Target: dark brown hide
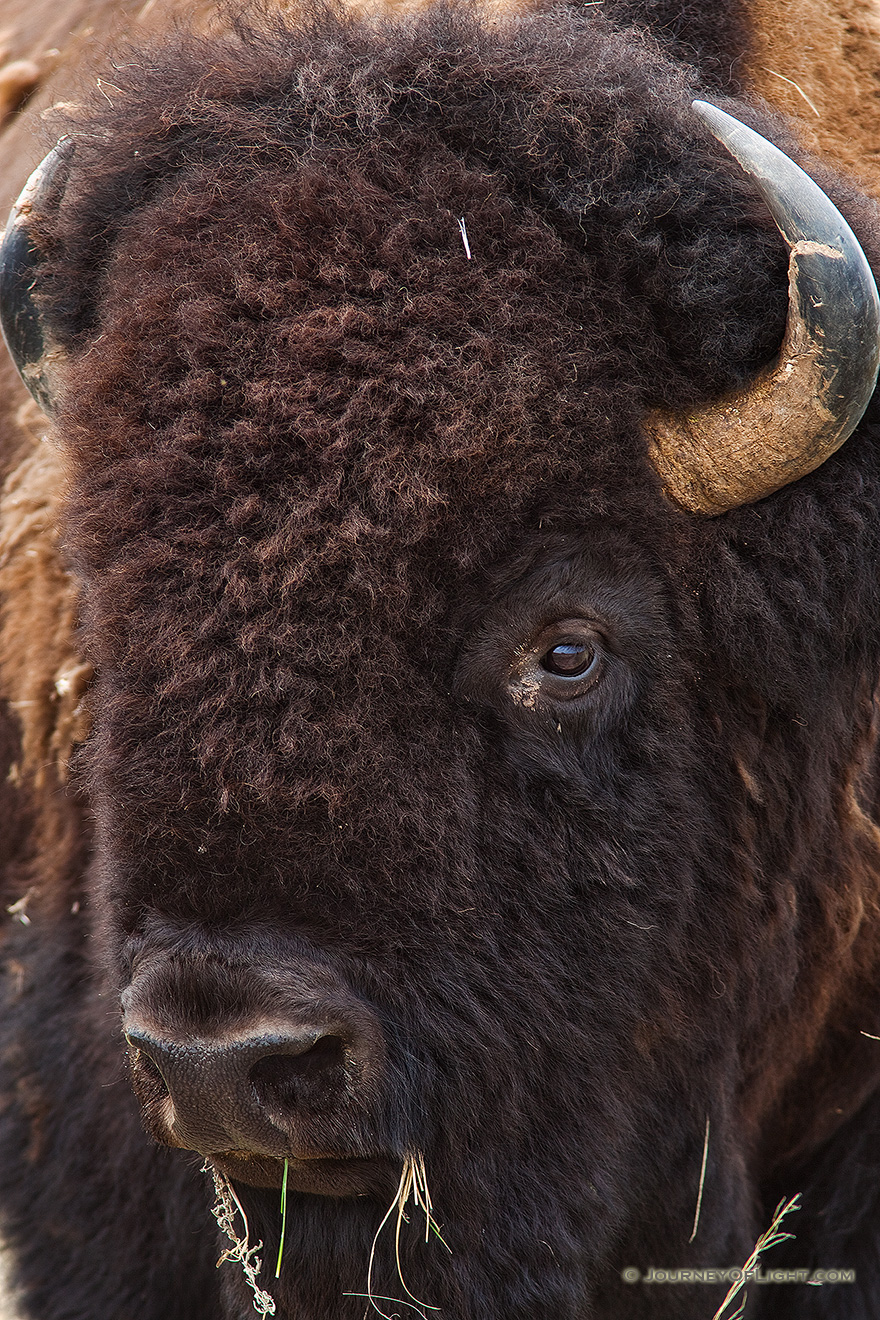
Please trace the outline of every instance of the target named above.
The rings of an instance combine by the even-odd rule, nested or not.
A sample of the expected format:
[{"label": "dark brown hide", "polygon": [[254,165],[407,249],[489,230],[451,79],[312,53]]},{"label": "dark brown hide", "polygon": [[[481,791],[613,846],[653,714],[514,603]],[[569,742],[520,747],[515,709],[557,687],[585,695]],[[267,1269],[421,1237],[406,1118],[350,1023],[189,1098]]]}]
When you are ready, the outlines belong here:
[{"label": "dark brown hide", "polygon": [[[42,299],[71,355],[54,438],[13,434],[2,518],[3,674],[10,821],[0,1151],[7,1231],[34,1319],[240,1320],[253,1306],[239,1266],[213,1271],[217,1251],[198,1157],[147,1140],[125,1074],[128,1030],[131,1074],[150,1136],[212,1156],[233,1178],[281,1318],[359,1320],[368,1283],[390,1315],[400,1306],[393,1219],[372,1249],[405,1159],[423,1158],[446,1250],[414,1207],[400,1229],[405,1285],[451,1320],[684,1320],[712,1314],[725,1287],[625,1285],[621,1269],[741,1264],[783,1194],[803,1194],[791,1264],[856,1269],[856,1286],[755,1290],[752,1315],[812,1320],[876,1315],[876,1140],[878,923],[874,689],[879,657],[880,466],[874,413],[820,471],[753,507],[703,521],[670,506],[648,461],[643,421],[652,408],[687,409],[739,387],[777,351],[786,311],[785,252],[757,197],[688,111],[695,90],[719,96],[760,45],[742,13],[611,5],[493,24],[445,9],[386,28],[323,12],[117,56],[111,81],[68,119],[76,160],[61,209],[38,218]],[[857,187],[805,158],[876,262],[880,238],[873,206]],[[802,160],[788,129],[765,108],[733,108]],[[290,1185],[284,1267],[274,1279],[283,1157]],[[707,1119],[710,1136],[697,1233],[693,1232]],[[620,26],[655,19],[659,40]]]}]

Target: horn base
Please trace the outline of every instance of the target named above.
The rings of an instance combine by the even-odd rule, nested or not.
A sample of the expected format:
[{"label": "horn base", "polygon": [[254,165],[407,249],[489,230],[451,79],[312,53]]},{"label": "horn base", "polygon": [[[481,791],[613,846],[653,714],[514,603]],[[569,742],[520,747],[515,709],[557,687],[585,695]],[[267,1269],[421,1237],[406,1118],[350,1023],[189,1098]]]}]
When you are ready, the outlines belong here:
[{"label": "horn base", "polygon": [[[650,457],[668,496],[688,512],[711,517],[760,500],[816,469],[843,444],[857,424],[870,397],[880,355],[873,304],[869,298],[861,304],[849,273],[846,252],[827,244],[806,240],[792,244],[789,267],[789,312],[785,335],[777,362],[751,382],[748,392],[686,415],[655,413],[646,421]],[[846,321],[846,336],[829,334],[828,299]],[[839,338],[848,338],[851,355],[841,356]]]},{"label": "horn base", "polygon": [[[847,433],[827,404],[829,375],[819,343],[812,339],[796,298],[790,304],[785,338],[776,364],[760,373],[750,384],[747,400],[740,395],[686,415],[654,413],[645,426],[649,436],[649,455],[669,497],[689,512],[712,517],[765,497],[820,466],[844,441]],[[792,253],[789,276],[790,290],[797,289],[797,250]]]},{"label": "horn base", "polygon": [[847,222],[813,180],[776,147],[751,129],[707,102],[694,101],[693,109],[757,185],[789,249],[789,310],[785,335],[777,361],[739,394],[688,415],[653,414],[646,423],[650,456],[670,498],[689,512],[712,516],[758,501],[819,467],[853,432],[870,401],[880,369],[880,299],[869,264]]}]

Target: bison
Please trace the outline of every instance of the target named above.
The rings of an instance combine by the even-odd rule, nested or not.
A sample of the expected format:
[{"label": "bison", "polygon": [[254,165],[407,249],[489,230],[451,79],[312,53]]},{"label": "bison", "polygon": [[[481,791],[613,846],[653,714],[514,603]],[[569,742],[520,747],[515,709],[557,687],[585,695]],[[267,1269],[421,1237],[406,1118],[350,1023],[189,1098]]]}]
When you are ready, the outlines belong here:
[{"label": "bison", "polygon": [[[377,17],[317,6],[279,15],[266,8],[130,44],[43,130],[60,138],[17,205],[0,256],[4,333],[34,403],[10,389],[0,533],[4,963],[0,1097],[1,1219],[24,1315],[36,1320],[358,1320],[367,1313],[472,1320],[683,1320],[723,1313],[730,1277],[776,1221],[766,1265],[797,1270],[797,1280],[747,1288],[748,1316],[856,1320],[880,1314],[880,961],[877,680],[880,662],[880,416],[871,400],[877,375],[880,223],[870,194],[870,31],[852,29],[822,92],[770,64],[765,10],[613,0],[603,5],[479,15],[460,5]],[[819,120],[798,130],[759,96],[773,81]],[[815,1270],[848,1272],[819,1287]]]}]

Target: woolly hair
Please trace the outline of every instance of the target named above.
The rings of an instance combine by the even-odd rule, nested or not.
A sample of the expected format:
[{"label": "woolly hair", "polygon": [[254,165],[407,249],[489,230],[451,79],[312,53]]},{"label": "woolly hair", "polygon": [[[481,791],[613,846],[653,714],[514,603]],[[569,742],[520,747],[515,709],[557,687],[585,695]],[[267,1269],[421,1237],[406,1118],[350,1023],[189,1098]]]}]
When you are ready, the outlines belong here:
[{"label": "woolly hair", "polygon": [[714,4],[684,3],[680,0],[605,0],[601,12],[619,28],[630,26],[648,29],[673,58],[695,67],[706,87],[734,94],[740,90],[739,72],[752,47],[751,33],[741,0],[719,0]]},{"label": "woolly hair", "polygon": [[[856,958],[857,908],[872,884],[869,828],[846,800],[877,664],[880,469],[871,420],[819,472],[752,508],[701,521],[670,507],[648,462],[641,423],[649,406],[686,407],[743,385],[780,343],[788,300],[785,247],[745,178],[688,110],[697,81],[642,34],[619,30],[592,10],[547,12],[496,25],[442,8],[417,18],[371,24],[326,11],[121,58],[113,96],[76,124],[73,170],[59,211],[38,218],[47,271],[45,302],[72,358],[57,425],[72,479],[63,535],[83,585],[83,641],[99,668],[86,780],[99,845],[89,893],[102,920],[95,941],[120,984],[166,940],[193,983],[186,1011],[202,1014],[203,968],[231,941],[240,977],[208,997],[218,1018],[252,966],[276,966],[310,943],[382,1017],[389,1050],[384,1096],[370,1111],[370,1152],[424,1153],[454,1254],[415,1254],[408,1285],[452,1316],[582,1315],[600,1281],[595,1262],[658,1260],[671,1225],[690,1233],[694,1191],[679,1171],[697,1166],[710,1107],[713,1142],[698,1247],[706,1262],[745,1258],[758,1189],[732,1116],[745,1090],[766,1106],[805,1065]],[[544,722],[512,703],[504,676],[560,596],[603,608],[626,643],[594,706]],[[364,1268],[382,1211],[368,1198],[301,1197],[278,1290],[298,1317],[361,1314]],[[870,248],[874,222],[851,188],[820,175]],[[272,1244],[278,1197],[244,1189],[254,1231]],[[678,1317],[706,1311],[694,1289],[644,1302]],[[793,1106],[804,1123],[856,1103],[849,1094]],[[800,1136],[794,1121],[770,1152],[784,1154]]]},{"label": "woolly hair", "polygon": [[[94,659],[116,667],[130,639],[172,545],[203,527],[184,593],[203,604],[216,596],[216,563],[238,584],[240,618],[217,617],[218,636],[255,634],[249,613],[264,610],[261,562],[273,562],[275,600],[295,591],[300,613],[337,581],[337,607],[359,620],[367,609],[378,640],[403,626],[418,648],[408,607],[419,597],[426,636],[457,594],[451,579],[429,611],[438,554],[452,576],[487,565],[508,532],[560,487],[574,494],[575,513],[657,520],[653,548],[673,563],[670,513],[647,462],[639,422],[647,407],[685,408],[742,386],[780,343],[787,306],[786,253],[780,237],[741,172],[706,135],[689,110],[693,79],[640,32],[618,30],[588,8],[485,26],[463,10],[442,8],[398,22],[367,23],[321,8],[291,27],[269,18],[224,40],[189,39],[122,59],[112,106],[96,97],[91,122],[74,124],[75,162],[62,207],[39,230],[49,258],[46,307],[76,363],[60,421],[80,476],[69,512],[69,553],[86,579],[101,579],[92,594]],[[275,678],[252,680],[275,692],[258,719],[239,691],[228,742],[241,745],[239,717],[261,726],[259,760],[289,714]],[[176,674],[182,712],[190,710],[181,640],[159,626],[135,665]],[[323,636],[316,612],[311,646],[328,675],[350,666],[351,634],[333,624]],[[858,196],[836,184],[832,189],[858,225]],[[193,643],[193,673],[215,662],[208,645]]]},{"label": "woolly hair", "polygon": [[[372,25],[322,10],[291,28],[272,20],[222,41],[182,40],[174,47],[123,58],[112,106],[97,97],[92,121],[72,125],[76,159],[60,213],[45,219],[41,237],[50,256],[46,307],[76,363],[60,423],[84,478],[70,515],[68,542],[76,567],[105,584],[94,594],[96,660],[113,665],[114,618],[126,637],[141,609],[107,570],[121,552],[137,597],[160,569],[131,561],[141,532],[175,543],[169,518],[214,526],[225,488],[239,487],[234,544],[276,536],[297,543],[281,557],[304,610],[312,579],[321,593],[354,548],[365,603],[380,633],[406,617],[404,587],[391,617],[387,586],[402,548],[421,544],[408,575],[435,564],[438,544],[453,545],[462,570],[487,561],[503,523],[514,524],[551,483],[628,493],[644,507],[664,510],[636,423],[647,405],[687,406],[743,384],[781,339],[787,302],[784,246],[736,167],[712,146],[690,112],[688,75],[639,33],[621,33],[590,10],[485,27],[463,11],[439,9],[417,19]],[[313,642],[331,670],[346,662],[345,644],[325,636]],[[183,677],[179,638],[158,665]],[[357,525],[376,529],[382,546],[354,545]],[[355,500],[348,527],[340,510],[340,482]],[[472,258],[465,253],[458,217],[464,217]]]},{"label": "woolly hair", "polygon": [[[263,30],[239,28],[239,41],[200,43],[195,39],[152,53],[136,52],[123,64],[114,105],[95,99],[91,134],[78,117],[71,130],[88,196],[67,203],[55,241],[65,247],[55,315],[70,331],[87,329],[93,315],[94,267],[116,240],[116,223],[190,177],[193,185],[237,187],[239,228],[266,222],[265,201],[249,190],[278,172],[291,184],[297,170],[305,180],[323,165],[340,175],[350,160],[364,169],[372,156],[379,186],[401,183],[400,150],[416,161],[425,192],[436,204],[455,174],[497,180],[500,201],[532,207],[548,232],[528,236],[539,247],[573,239],[572,248],[605,268],[619,297],[647,302],[649,346],[666,324],[677,326],[665,349],[687,378],[698,377],[710,392],[739,381],[770,353],[779,340],[785,305],[780,286],[781,243],[763,208],[689,114],[688,69],[665,59],[649,36],[624,32],[588,10],[484,28],[464,11],[439,8],[418,20],[370,25],[323,10],[292,30],[266,18]],[[392,252],[406,261],[403,236],[394,233]],[[657,380],[666,378],[669,362],[657,362]],[[448,234],[438,235],[438,251],[449,250]],[[411,193],[414,180],[406,180],[400,203]],[[441,227],[452,212],[440,207]],[[409,260],[421,258],[415,242]]]}]

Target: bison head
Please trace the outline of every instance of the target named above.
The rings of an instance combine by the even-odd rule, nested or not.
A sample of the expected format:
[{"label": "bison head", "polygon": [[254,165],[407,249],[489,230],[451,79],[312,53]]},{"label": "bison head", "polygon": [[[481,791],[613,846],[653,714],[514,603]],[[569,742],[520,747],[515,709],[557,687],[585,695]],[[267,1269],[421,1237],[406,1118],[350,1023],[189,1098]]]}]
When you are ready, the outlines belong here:
[{"label": "bison head", "polygon": [[[290,1208],[278,1304],[300,1317],[358,1316],[365,1294],[398,1296],[392,1244],[376,1238],[404,1166],[418,1171],[422,1210],[399,1228],[403,1276],[416,1295],[457,1319],[706,1314],[700,1289],[638,1296],[618,1282],[622,1265],[740,1263],[765,1222],[762,1199],[789,1188],[873,1090],[864,993],[876,963],[876,924],[865,920],[878,857],[871,812],[880,471],[869,420],[818,472],[784,454],[770,484],[747,485],[756,452],[755,376],[790,373],[803,345],[776,364],[787,321],[789,256],[760,195],[691,111],[687,70],[588,12],[489,28],[442,11],[400,27],[333,18],[137,55],[120,74],[112,100],[77,122],[45,189],[27,204],[24,357],[35,343],[70,481],[64,540],[82,591],[83,645],[96,665],[92,735],[78,773],[94,813],[94,933],[114,995],[148,1132],[207,1157],[231,1180],[266,1246],[278,1245],[277,1189],[285,1177]],[[714,520],[691,513],[674,475],[686,433],[714,464],[730,397],[750,443],[738,494]],[[822,411],[857,424],[876,375],[876,324],[855,385],[838,402],[824,365]],[[871,247],[877,232],[855,190],[818,171]],[[443,1239],[424,1234],[426,1179]]]}]

